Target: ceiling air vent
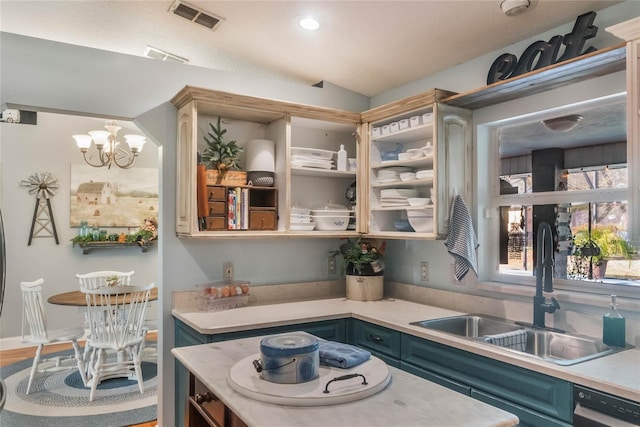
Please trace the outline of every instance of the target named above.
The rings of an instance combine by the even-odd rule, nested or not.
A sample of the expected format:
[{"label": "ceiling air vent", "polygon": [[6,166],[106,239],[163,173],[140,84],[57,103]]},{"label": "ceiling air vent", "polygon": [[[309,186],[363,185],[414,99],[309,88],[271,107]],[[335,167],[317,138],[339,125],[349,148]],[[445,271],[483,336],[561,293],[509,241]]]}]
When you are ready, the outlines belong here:
[{"label": "ceiling air vent", "polygon": [[144,56],[150,58],[170,62],[186,63],[189,62],[188,59],[169,53],[160,49],[149,46],[147,46],[144,52]]},{"label": "ceiling air vent", "polygon": [[169,10],[172,13],[208,28],[214,30],[224,21],[224,18],[220,17],[188,4],[180,0],[176,0],[172,5]]}]

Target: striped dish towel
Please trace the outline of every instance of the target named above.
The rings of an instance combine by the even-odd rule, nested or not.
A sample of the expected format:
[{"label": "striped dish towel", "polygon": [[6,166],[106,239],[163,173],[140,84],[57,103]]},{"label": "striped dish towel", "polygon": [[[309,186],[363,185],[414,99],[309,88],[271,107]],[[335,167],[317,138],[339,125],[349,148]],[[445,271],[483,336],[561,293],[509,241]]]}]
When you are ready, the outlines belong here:
[{"label": "striped dish towel", "polygon": [[527,339],[527,333],[525,329],[518,330],[504,333],[484,336],[484,341],[488,343],[520,351],[525,351],[526,347]]},{"label": "striped dish towel", "polygon": [[454,257],[455,261],[454,266],[456,279],[460,281],[467,273],[470,267],[477,275],[477,263],[476,250],[479,246],[469,211],[462,197],[458,195],[454,199],[452,204],[449,225],[449,231],[445,244],[450,254]]}]

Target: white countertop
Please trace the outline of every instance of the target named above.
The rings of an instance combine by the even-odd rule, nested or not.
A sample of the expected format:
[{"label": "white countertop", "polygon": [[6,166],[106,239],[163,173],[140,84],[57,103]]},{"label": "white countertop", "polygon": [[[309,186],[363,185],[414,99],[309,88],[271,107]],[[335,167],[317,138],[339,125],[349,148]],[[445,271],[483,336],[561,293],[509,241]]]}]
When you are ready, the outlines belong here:
[{"label": "white countertop", "polygon": [[343,298],[336,298],[297,302],[250,306],[217,312],[192,312],[174,309],[171,314],[202,334],[216,334],[291,324],[352,317],[383,326],[409,334],[558,378],[638,402],[640,402],[640,349],[630,349],[611,355],[569,366],[561,366],[532,357],[503,349],[487,344],[456,337],[451,335],[410,325],[411,322],[465,314],[456,311],[395,299],[385,299],[381,301],[367,302],[354,301]]},{"label": "white countertop", "polygon": [[227,381],[227,372],[238,361],[257,352],[261,337],[249,338],[173,349],[172,353],[187,369],[193,373],[234,412],[250,426],[337,426],[362,427],[387,426],[415,426],[496,427],[517,425],[519,419],[514,415],[390,366],[391,380],[385,389],[372,396],[356,401],[328,406],[304,407],[287,406],[265,403],[248,398],[234,391]]}]

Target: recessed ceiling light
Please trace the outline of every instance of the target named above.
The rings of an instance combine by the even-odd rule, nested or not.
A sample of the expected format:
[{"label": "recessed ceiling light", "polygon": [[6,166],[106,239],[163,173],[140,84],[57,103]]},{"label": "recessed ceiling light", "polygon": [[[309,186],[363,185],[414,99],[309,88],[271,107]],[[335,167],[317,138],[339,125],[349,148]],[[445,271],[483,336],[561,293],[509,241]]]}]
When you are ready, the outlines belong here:
[{"label": "recessed ceiling light", "polygon": [[312,30],[317,30],[320,26],[319,22],[315,19],[307,16],[308,17],[303,17],[299,19],[299,24],[303,29],[314,31]]}]

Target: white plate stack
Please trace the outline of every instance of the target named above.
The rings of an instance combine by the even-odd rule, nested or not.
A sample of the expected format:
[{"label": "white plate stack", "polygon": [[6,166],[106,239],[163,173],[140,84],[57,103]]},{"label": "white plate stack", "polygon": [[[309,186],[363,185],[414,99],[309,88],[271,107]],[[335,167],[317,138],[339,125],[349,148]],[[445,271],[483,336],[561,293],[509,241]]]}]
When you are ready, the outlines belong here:
[{"label": "white plate stack", "polygon": [[292,231],[313,231],[316,225],[312,220],[311,214],[309,209],[299,208],[292,208],[290,216],[290,227]]},{"label": "white plate stack", "polygon": [[410,167],[406,167],[398,166],[396,167],[391,167],[380,169],[377,174],[376,182],[381,184],[384,183],[389,183],[396,182],[400,181],[400,173],[411,172],[414,170]]},{"label": "white plate stack", "polygon": [[418,197],[418,191],[415,189],[402,189],[385,189],[380,191],[380,207],[410,206],[409,205],[408,199]]},{"label": "white plate stack", "polygon": [[425,169],[423,170],[418,170],[416,173],[416,179],[422,180],[426,179],[433,178],[433,170],[429,170]]},{"label": "white plate stack", "polygon": [[292,153],[291,160],[291,167],[301,167],[325,169],[332,169],[334,163],[333,158],[336,152],[327,150],[298,147],[292,147],[291,152]]}]

